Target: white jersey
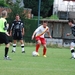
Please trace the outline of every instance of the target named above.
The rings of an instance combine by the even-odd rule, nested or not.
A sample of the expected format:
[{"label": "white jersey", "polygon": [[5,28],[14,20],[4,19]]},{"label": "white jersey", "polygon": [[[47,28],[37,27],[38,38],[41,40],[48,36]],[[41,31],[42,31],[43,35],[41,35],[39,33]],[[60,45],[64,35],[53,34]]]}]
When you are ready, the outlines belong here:
[{"label": "white jersey", "polygon": [[[49,31],[49,29],[47,25],[45,29],[43,26],[43,25],[39,26],[35,31],[36,35],[34,36],[37,36],[44,32],[47,28],[48,30],[46,31]],[[40,37],[44,38],[45,33],[40,36]]]}]

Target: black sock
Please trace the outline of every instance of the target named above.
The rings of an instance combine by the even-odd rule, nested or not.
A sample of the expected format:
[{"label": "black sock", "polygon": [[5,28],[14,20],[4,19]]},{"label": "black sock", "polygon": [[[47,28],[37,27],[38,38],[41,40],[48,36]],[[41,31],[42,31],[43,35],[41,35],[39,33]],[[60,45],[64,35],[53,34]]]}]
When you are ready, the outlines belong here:
[{"label": "black sock", "polygon": [[75,49],[71,50],[71,53],[74,53],[75,51],[73,50]]},{"label": "black sock", "polygon": [[5,47],[5,57],[7,57],[8,52],[9,48],[7,47]]}]

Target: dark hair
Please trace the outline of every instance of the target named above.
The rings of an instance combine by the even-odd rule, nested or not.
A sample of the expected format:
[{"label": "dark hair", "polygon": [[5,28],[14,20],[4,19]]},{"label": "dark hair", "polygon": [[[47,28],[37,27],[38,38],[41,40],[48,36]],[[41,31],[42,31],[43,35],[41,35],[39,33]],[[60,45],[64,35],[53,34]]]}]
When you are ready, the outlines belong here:
[{"label": "dark hair", "polygon": [[74,23],[73,19],[69,19],[68,22],[69,24],[69,22]]},{"label": "dark hair", "polygon": [[43,23],[48,23],[48,21],[44,20]]},{"label": "dark hair", "polygon": [[19,16],[19,14],[16,14],[16,16]]}]

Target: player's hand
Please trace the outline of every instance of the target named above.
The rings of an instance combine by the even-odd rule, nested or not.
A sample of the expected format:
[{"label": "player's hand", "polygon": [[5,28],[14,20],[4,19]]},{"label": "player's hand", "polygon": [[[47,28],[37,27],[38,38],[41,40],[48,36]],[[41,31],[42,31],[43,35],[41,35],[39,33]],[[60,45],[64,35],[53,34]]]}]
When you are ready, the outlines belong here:
[{"label": "player's hand", "polygon": [[22,36],[24,36],[24,33],[22,33]]},{"label": "player's hand", "polygon": [[12,33],[10,33],[10,36],[12,36]]},{"label": "player's hand", "polygon": [[49,37],[52,38],[51,34]]},{"label": "player's hand", "polygon": [[65,35],[69,36],[72,34],[68,33]]},{"label": "player's hand", "polygon": [[8,32],[6,32],[7,36],[10,36]]}]

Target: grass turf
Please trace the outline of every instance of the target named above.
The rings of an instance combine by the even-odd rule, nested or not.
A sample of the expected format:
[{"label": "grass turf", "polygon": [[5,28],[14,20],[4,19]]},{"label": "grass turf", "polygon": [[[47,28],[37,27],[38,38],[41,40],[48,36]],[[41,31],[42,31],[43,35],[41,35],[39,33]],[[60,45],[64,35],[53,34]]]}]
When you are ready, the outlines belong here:
[{"label": "grass turf", "polygon": [[25,47],[25,49],[26,53],[21,53],[21,49],[19,45],[17,48],[16,53],[11,53],[12,48],[10,45],[9,56],[13,59],[11,60],[4,60],[3,56],[4,54],[4,46],[0,46],[0,75],[75,75],[75,61],[74,59],[70,59],[71,56],[70,51],[69,49],[63,48],[47,48],[47,58],[44,58],[42,55],[42,46],[39,50],[39,52],[40,56],[38,57],[33,57],[32,55],[32,51],[36,50],[35,49],[35,47]]}]

